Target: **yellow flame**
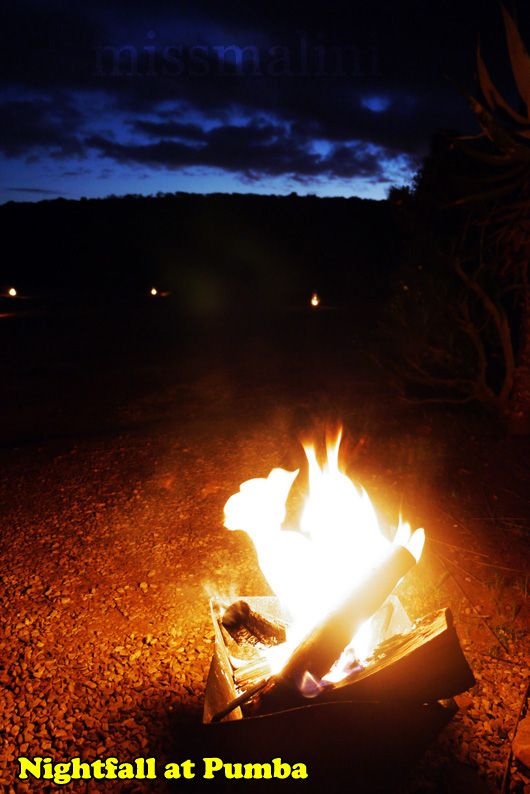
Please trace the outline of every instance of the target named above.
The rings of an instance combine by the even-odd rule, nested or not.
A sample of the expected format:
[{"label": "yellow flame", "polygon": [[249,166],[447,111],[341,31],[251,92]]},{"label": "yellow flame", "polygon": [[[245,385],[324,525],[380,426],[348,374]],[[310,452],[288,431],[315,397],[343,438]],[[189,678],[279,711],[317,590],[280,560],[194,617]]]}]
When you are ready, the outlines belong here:
[{"label": "yellow flame", "polygon": [[153,296],[157,296],[158,294],[158,290],[154,287],[152,287],[150,291],[150,294]]},{"label": "yellow flame", "polygon": [[11,287],[8,291],[8,295],[11,297],[16,297],[17,295],[17,290],[13,287]]},{"label": "yellow flame", "polygon": [[319,295],[315,292],[313,292],[310,301],[311,306],[317,308],[320,304],[320,299]]},{"label": "yellow flame", "polygon": [[[393,543],[381,532],[374,508],[365,490],[357,487],[339,468],[339,450],[341,433],[327,448],[327,459],[323,467],[318,462],[314,446],[304,446],[309,466],[309,491],[302,512],[299,529],[282,526],[286,516],[286,500],[299,471],[291,472],[278,468],[271,471],[267,478],[252,479],[242,484],[238,493],[230,497],[225,506],[225,527],[231,530],[244,529],[253,541],[261,570],[289,616],[291,623],[287,646],[274,649],[280,670],[291,647],[335,607],[390,554],[394,545],[405,546],[418,561],[424,542],[424,530],[412,532],[409,524],[400,521]],[[367,657],[372,649],[369,621],[359,629],[353,641],[358,659]]]}]

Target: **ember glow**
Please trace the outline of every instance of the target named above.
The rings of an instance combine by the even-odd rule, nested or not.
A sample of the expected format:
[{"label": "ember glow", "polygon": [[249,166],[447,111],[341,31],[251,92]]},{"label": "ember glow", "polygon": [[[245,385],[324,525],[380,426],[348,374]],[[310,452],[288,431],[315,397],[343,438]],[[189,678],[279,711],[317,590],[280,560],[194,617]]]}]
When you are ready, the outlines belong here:
[{"label": "ember glow", "polygon": [[[289,626],[286,643],[270,650],[269,656],[273,673],[280,671],[296,644],[346,598],[353,588],[363,583],[397,546],[404,546],[418,562],[425,542],[423,528],[412,532],[409,524],[400,521],[393,543],[381,531],[374,508],[366,492],[354,484],[339,468],[340,432],[335,441],[327,445],[327,459],[323,466],[319,464],[314,446],[304,446],[309,465],[309,490],[302,512],[299,527],[284,527],[287,497],[299,472],[273,468],[267,478],[256,478],[243,483],[238,493],[229,498],[225,506],[225,527],[231,530],[245,530],[253,541],[261,570],[288,616]],[[359,660],[365,660],[373,649],[371,618],[355,632],[347,651]]]}]

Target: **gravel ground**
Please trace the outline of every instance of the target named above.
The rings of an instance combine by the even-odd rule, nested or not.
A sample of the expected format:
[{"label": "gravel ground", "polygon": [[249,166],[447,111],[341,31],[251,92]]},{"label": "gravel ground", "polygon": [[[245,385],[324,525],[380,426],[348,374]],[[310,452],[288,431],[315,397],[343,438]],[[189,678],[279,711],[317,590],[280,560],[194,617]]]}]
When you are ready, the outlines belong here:
[{"label": "gravel ground", "polygon": [[[114,755],[121,759],[153,755],[162,758],[177,725],[182,731],[200,722],[205,682],[212,652],[213,635],[208,614],[208,595],[234,588],[248,592],[263,591],[264,584],[253,563],[248,544],[222,528],[222,505],[241,479],[241,460],[255,453],[255,440],[230,436],[209,438],[198,422],[170,433],[138,433],[101,442],[87,442],[60,449],[19,448],[3,453],[0,584],[0,709],[2,732],[0,783],[5,791],[14,790],[18,755],[43,756],[64,759],[78,755],[84,760]],[[260,439],[261,466],[273,467],[270,440]],[[42,782],[25,786],[18,780],[16,790],[53,790]]]},{"label": "gravel ground", "polygon": [[[118,435],[2,450],[0,496],[3,505],[0,536],[0,709],[1,729],[0,786],[4,792],[57,790],[51,783],[17,781],[18,756],[48,756],[60,761],[78,755],[84,760],[113,756],[125,761],[143,755],[171,761],[176,740],[194,731],[199,722],[213,639],[208,613],[208,594],[267,592],[248,541],[238,533],[230,533],[222,528],[222,507],[241,481],[291,461],[297,443],[279,406],[264,415],[223,414],[222,396],[208,385],[208,402],[195,398],[152,428],[138,427]],[[468,537],[443,510],[435,511],[437,495],[433,491],[416,504],[416,514],[435,540],[417,576],[402,594],[411,614],[446,605],[452,606],[463,644],[478,681],[474,690],[459,697],[460,711],[409,782],[407,791],[464,791],[499,790],[508,757],[511,736],[528,682],[530,661],[525,593],[513,582],[494,588],[475,560],[500,565],[494,537],[486,548],[470,529]],[[368,453],[363,462],[367,488],[378,506],[377,495],[387,489],[388,500],[397,509],[407,482],[405,474],[379,469]],[[77,791],[141,791],[141,784],[86,782],[71,785]],[[513,766],[511,790],[530,792],[530,771]],[[505,603],[523,604],[516,615],[505,615]],[[513,550],[519,569],[526,565],[517,548]]]}]

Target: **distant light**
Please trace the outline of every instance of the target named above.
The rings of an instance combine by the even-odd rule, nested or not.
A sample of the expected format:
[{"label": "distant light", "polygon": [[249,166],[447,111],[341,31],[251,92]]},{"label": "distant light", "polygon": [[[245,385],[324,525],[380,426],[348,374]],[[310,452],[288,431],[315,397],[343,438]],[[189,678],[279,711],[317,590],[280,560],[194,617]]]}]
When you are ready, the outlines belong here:
[{"label": "distant light", "polygon": [[13,287],[11,287],[8,291],[8,295],[11,297],[16,297],[17,295],[17,290]]},{"label": "distant light", "polygon": [[314,292],[311,297],[310,302],[311,306],[315,308],[319,306],[321,301],[320,302],[320,298],[316,292]]},{"label": "distant light", "polygon": [[153,288],[151,288],[150,293],[152,296],[156,296],[158,295],[158,291],[154,286]]}]

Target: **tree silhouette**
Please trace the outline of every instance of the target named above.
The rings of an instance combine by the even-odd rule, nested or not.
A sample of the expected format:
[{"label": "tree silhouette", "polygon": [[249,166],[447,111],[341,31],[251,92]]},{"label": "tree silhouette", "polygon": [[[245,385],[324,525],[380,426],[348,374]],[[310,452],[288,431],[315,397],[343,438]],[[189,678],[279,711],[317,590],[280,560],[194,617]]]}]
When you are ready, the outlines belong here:
[{"label": "tree silhouette", "polygon": [[438,135],[410,194],[396,191],[389,196],[400,213],[406,242],[404,262],[391,308],[395,342],[394,353],[403,394],[431,402],[482,403],[504,417],[513,431],[530,433],[530,294],[528,282],[528,262],[530,254],[530,59],[512,17],[502,9],[513,76],[521,101],[521,108],[514,109],[495,87],[478,47],[477,54],[478,98],[464,93],[480,125],[479,135],[463,137],[452,133]]}]

